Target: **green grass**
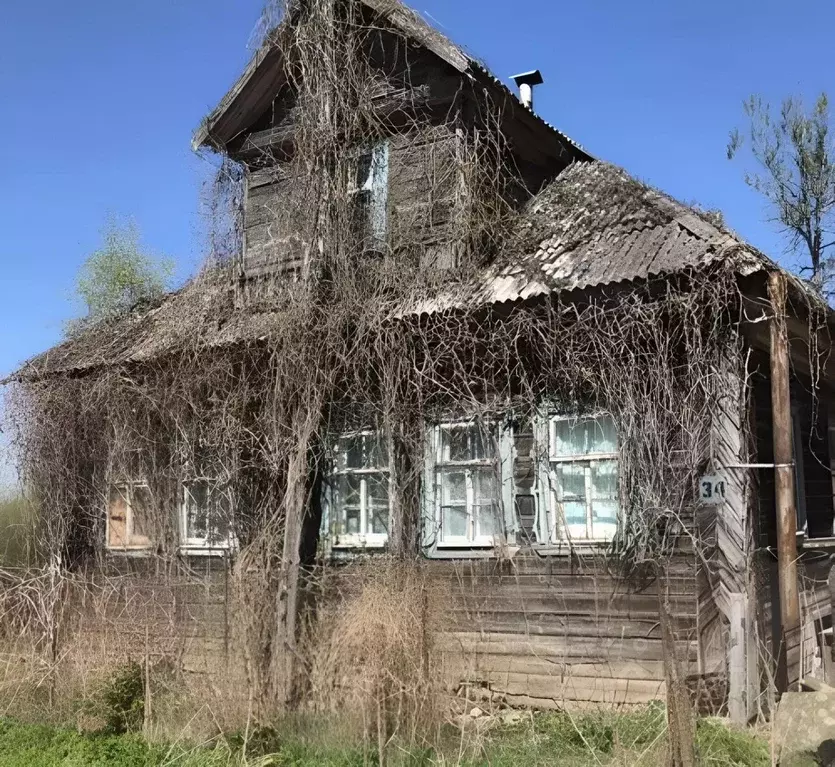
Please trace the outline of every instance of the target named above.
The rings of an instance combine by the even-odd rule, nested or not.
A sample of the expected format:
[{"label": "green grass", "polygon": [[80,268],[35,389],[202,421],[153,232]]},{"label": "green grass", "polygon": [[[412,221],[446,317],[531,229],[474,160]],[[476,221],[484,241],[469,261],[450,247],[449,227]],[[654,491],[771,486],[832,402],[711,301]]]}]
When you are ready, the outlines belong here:
[{"label": "green grass", "polygon": [[[666,725],[664,708],[660,705],[653,705],[633,713],[619,714],[604,711],[579,715],[565,713],[543,714],[527,718],[522,725],[504,728],[486,743],[484,757],[471,763],[492,767],[510,767],[518,764],[536,767],[554,764],[554,756],[559,754],[559,764],[569,767],[584,767],[594,765],[657,765],[662,763],[666,747]],[[715,719],[703,719],[698,722],[696,747],[699,765],[722,765],[726,767],[771,767],[769,744],[750,732],[730,728],[725,722]]]},{"label": "green grass", "polygon": [[[331,738],[319,738],[311,732],[272,729],[249,734],[246,759],[242,753],[244,737],[240,734],[199,746],[148,744],[136,735],[106,736],[81,735],[73,730],[22,724],[0,719],[0,767],[248,767],[361,767],[377,764],[375,749],[352,745],[340,745]],[[535,767],[558,764],[568,767],[651,765],[661,764],[665,745],[664,711],[657,705],[632,714],[597,713],[570,716],[564,713],[527,715],[517,725],[499,725],[479,734],[450,731],[442,752],[409,753],[395,748],[388,763],[405,767],[420,767],[431,765],[474,767]],[[720,720],[706,719],[699,722],[697,734],[698,764],[731,767],[767,767],[771,764],[767,742],[748,731],[733,730]]]},{"label": "green grass", "polygon": [[81,735],[72,730],[33,725],[24,725],[7,721],[0,721],[0,766],[7,767],[229,767],[233,764],[240,765],[240,760],[233,760],[232,752],[222,745],[211,748],[189,748],[182,746],[149,745],[136,735],[108,736],[93,736]]}]

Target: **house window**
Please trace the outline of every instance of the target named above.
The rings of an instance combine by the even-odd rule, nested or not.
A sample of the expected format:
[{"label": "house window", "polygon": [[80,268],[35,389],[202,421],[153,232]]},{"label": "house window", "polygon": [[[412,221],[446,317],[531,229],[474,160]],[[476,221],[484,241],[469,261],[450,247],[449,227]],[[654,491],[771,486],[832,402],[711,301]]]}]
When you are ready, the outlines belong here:
[{"label": "house window", "polygon": [[181,512],[181,542],[183,547],[192,550],[214,550],[220,552],[233,547],[234,535],[232,524],[232,505],[230,493],[218,483],[210,480],[201,479],[184,483],[182,489]]},{"label": "house window", "polygon": [[502,532],[502,497],[497,427],[471,423],[442,424],[432,429],[432,445],[434,484],[434,506],[438,535],[438,546],[456,547],[493,546]]},{"label": "house window", "polygon": [[552,515],[550,539],[555,543],[564,540],[583,541],[609,541],[617,533],[619,513],[618,451],[616,427],[610,415],[596,417],[580,418],[552,417],[549,421],[549,490]]},{"label": "house window", "polygon": [[150,490],[145,482],[124,482],[113,485],[109,491],[106,535],[108,548],[114,550],[140,550],[149,549],[152,544],[150,536],[150,514],[153,507]]},{"label": "house window", "polygon": [[389,153],[388,142],[380,142],[357,158],[355,182],[351,190],[355,200],[356,229],[364,250],[383,250],[387,237]]},{"label": "house window", "polygon": [[337,546],[383,546],[388,539],[391,497],[388,443],[377,431],[362,431],[341,436],[337,439],[331,473],[328,479],[326,504]]}]

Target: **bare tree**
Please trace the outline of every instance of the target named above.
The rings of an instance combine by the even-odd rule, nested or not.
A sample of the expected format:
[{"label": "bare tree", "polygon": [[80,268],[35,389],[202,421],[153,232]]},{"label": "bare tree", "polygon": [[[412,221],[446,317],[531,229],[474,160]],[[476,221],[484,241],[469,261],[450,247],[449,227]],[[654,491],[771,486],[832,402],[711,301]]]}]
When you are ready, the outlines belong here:
[{"label": "bare tree", "polygon": [[835,291],[835,259],[828,254],[835,243],[835,166],[833,162],[835,147],[830,136],[828,97],[825,93],[819,96],[811,110],[807,112],[800,98],[790,97],[784,100],[778,112],[774,113],[770,105],[757,96],[752,96],[743,104],[749,127],[744,136],[737,128],[731,133],[728,148],[728,158],[733,159],[746,144],[759,170],[745,171],[745,182],[766,198],[772,213],[771,220],[777,222],[788,236],[791,250],[804,258],[799,272],[807,277],[815,289],[830,297]]}]

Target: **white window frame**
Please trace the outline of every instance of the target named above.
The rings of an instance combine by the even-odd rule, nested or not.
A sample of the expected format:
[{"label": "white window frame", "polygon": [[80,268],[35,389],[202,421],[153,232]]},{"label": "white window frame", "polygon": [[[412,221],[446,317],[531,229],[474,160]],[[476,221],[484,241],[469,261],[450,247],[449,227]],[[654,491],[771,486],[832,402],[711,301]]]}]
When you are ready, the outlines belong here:
[{"label": "white window frame", "polygon": [[189,510],[188,497],[195,498],[189,491],[189,486],[199,483],[207,483],[209,492],[215,490],[220,483],[216,480],[204,477],[195,477],[181,483],[179,509],[180,541],[180,550],[192,554],[205,554],[223,556],[226,552],[237,548],[235,536],[231,530],[223,541],[210,542],[209,538],[192,537],[188,535],[188,514]]},{"label": "white window frame", "polygon": [[[591,534],[593,513],[592,498],[592,469],[594,464],[614,461],[618,468],[618,484],[620,480],[620,447],[616,423],[609,412],[595,412],[590,414],[548,414],[540,419],[539,437],[547,447],[539,470],[541,490],[539,507],[547,513],[540,515],[538,528],[544,545],[595,546],[608,545],[613,538],[595,537]],[[614,451],[571,455],[557,455],[556,450],[556,424],[562,422],[596,421],[606,418],[613,423],[618,441]],[[560,508],[558,479],[555,464],[570,465],[588,463],[585,471],[586,535],[581,537],[570,534],[566,528],[564,514]],[[617,502],[617,527],[619,530],[623,511],[621,495],[618,491]]]},{"label": "white window frame", "polygon": [[[440,550],[463,549],[494,549],[506,541],[507,534],[515,529],[516,525],[507,517],[513,511],[512,430],[495,420],[480,422],[472,420],[451,420],[429,426],[424,492],[425,498],[424,547]],[[441,486],[439,480],[439,472],[445,470],[464,471],[465,477],[468,534],[464,536],[448,536],[444,535]],[[443,429],[472,428],[485,430],[496,442],[496,453],[492,458],[467,461],[445,461],[442,454],[443,444],[441,437]],[[475,493],[472,473],[474,469],[489,469],[495,472],[495,485],[497,489],[495,526],[497,531],[489,535],[476,535]]]},{"label": "white window frame", "polygon": [[[124,481],[113,482],[108,485],[108,492],[106,500],[105,527],[105,533],[106,549],[111,552],[120,553],[132,552],[137,553],[148,552],[154,548],[154,541],[147,535],[148,541],[140,544],[130,543],[134,536],[134,524],[133,501],[135,490],[139,488],[147,490],[150,496],[150,488],[146,480],[122,480]],[[112,545],[110,537],[111,529],[111,493],[115,490],[121,492],[125,499],[125,545],[119,546]]]},{"label": "white window frame", "polygon": [[[369,530],[368,478],[385,474],[388,479],[388,524],[390,529],[393,513],[393,500],[392,453],[390,440],[378,430],[364,429],[340,433],[333,442],[337,449],[342,440],[360,437],[374,437],[386,440],[387,465],[383,467],[355,468],[340,468],[339,459],[339,450],[335,449],[325,481],[324,503],[325,509],[323,524],[326,533],[330,531],[331,547],[348,549],[365,548],[385,548],[389,539],[389,533],[375,533],[363,532]],[[348,475],[360,477],[360,533],[343,533],[345,522],[344,514],[337,507],[335,488],[337,478]]]}]

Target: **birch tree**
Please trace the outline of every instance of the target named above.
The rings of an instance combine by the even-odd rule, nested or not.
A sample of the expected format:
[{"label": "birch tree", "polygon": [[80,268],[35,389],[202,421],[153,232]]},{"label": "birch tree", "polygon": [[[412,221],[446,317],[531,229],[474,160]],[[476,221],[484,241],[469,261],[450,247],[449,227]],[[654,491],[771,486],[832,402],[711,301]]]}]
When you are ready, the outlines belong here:
[{"label": "birch tree", "polygon": [[158,298],[169,288],[175,267],[171,260],[152,256],[143,249],[139,231],[134,221],[120,222],[115,220],[108,223],[102,234],[102,245],[87,258],[76,277],[73,298],[82,308],[85,314],[66,323],[65,331],[68,336],[76,334],[95,322],[111,319],[125,313],[141,302]]}]

